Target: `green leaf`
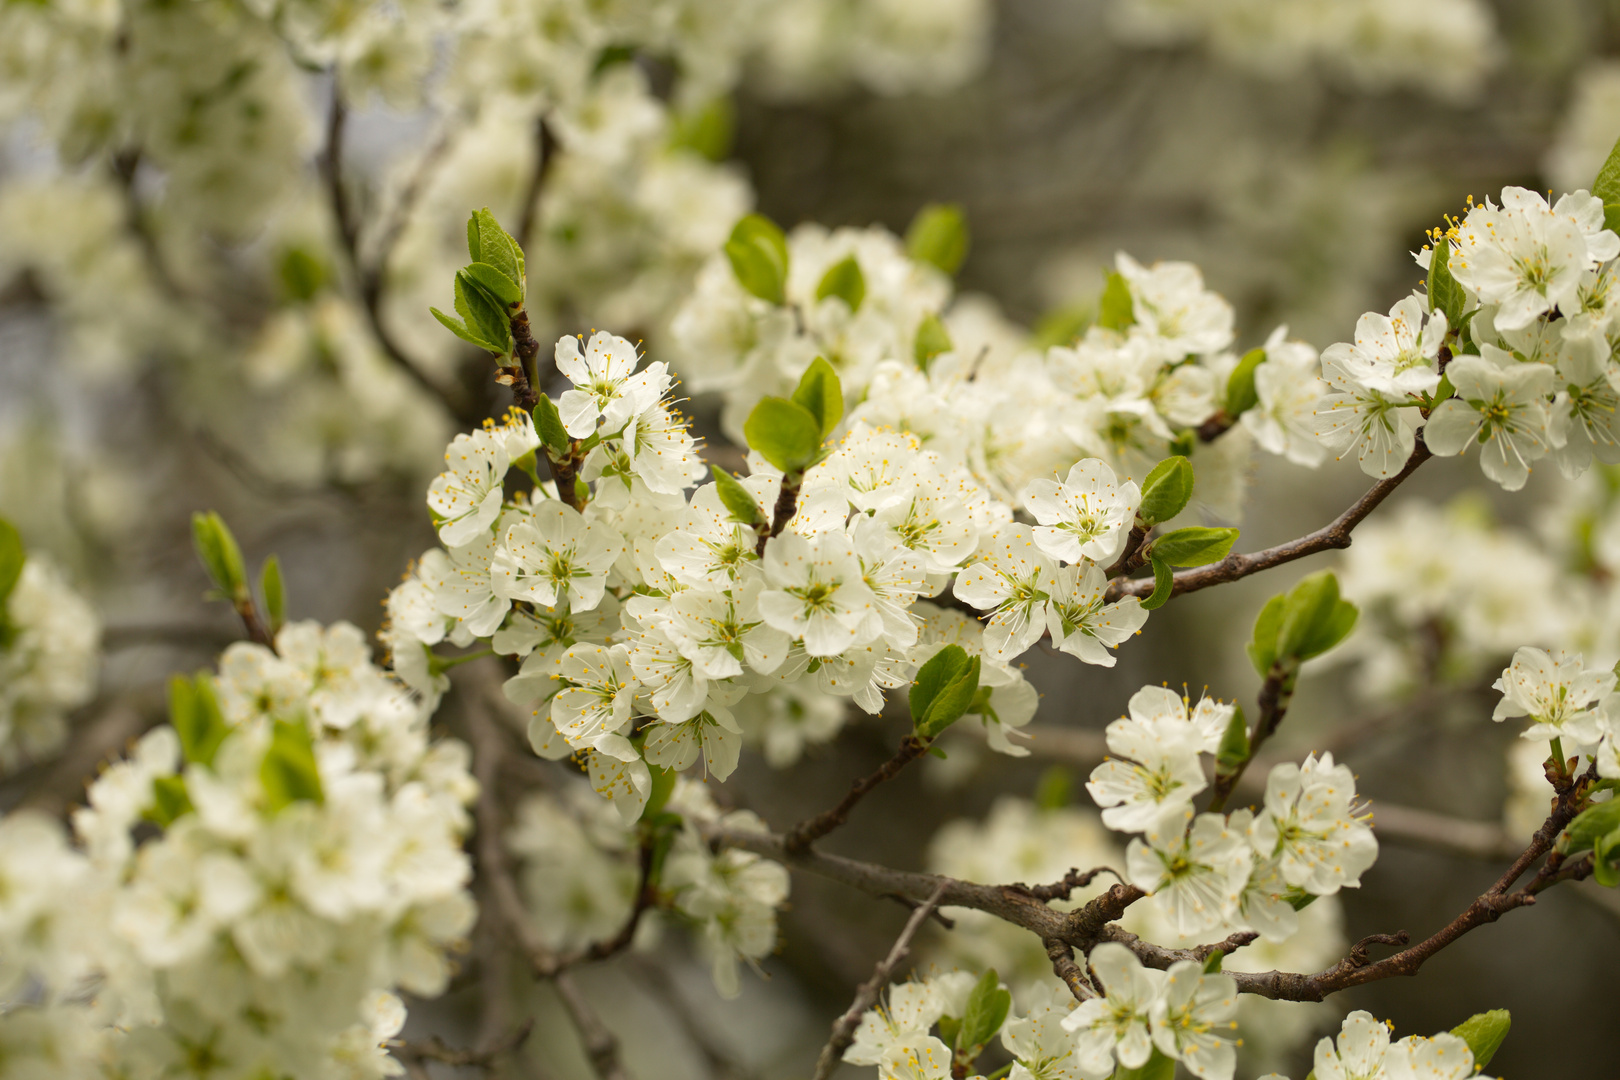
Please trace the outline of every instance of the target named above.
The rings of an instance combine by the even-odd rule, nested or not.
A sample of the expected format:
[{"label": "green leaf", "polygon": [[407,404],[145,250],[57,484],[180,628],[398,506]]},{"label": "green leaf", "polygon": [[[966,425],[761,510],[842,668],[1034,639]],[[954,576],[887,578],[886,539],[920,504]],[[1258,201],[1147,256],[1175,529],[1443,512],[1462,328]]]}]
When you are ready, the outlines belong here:
[{"label": "green leaf", "polygon": [[754,407],[744,425],[744,434],[749,447],[759,452],[773,465],[787,474],[802,472],[817,457],[822,439],[820,423],[814,415],[798,403],[779,397],[765,397]]},{"label": "green leaf", "polygon": [[1100,301],[1097,324],[1109,329],[1122,331],[1135,324],[1133,300],[1127,280],[1119,272],[1109,272]]},{"label": "green leaf", "polygon": [[517,285],[521,300],[525,277],[525,266],[522,252],[515,239],[502,228],[487,207],[474,213],[468,221],[469,255],[472,262],[488,264]]},{"label": "green leaf", "polygon": [[1617,140],[1600,170],[1590,190],[1592,194],[1600,198],[1605,204],[1620,203],[1620,140]]},{"label": "green leaf", "polygon": [[1215,974],[1221,971],[1225,953],[1217,950],[1211,953],[1206,960],[1203,970],[1205,974]]},{"label": "green leaf", "polygon": [[1320,571],[1303,579],[1288,593],[1277,628],[1274,659],[1306,660],[1325,652],[1341,641],[1353,628],[1358,615],[1356,605],[1340,600],[1337,580],[1331,571]]},{"label": "green leaf", "polygon": [[1169,565],[1161,559],[1150,555],[1150,561],[1154,576],[1155,586],[1149,597],[1143,600],[1140,605],[1143,610],[1154,610],[1166,603],[1171,596],[1173,588],[1173,572]]},{"label": "green leaf", "polygon": [[1216,773],[1232,774],[1247,761],[1252,753],[1246,719],[1241,705],[1237,705],[1221,737],[1216,756]]},{"label": "green leaf", "polygon": [[1278,655],[1277,640],[1287,600],[1286,594],[1278,594],[1266,602],[1257,618],[1251,641],[1246,648],[1251,661],[1260,675],[1265,676],[1274,664]]},{"label": "green leaf", "polygon": [[261,568],[260,590],[263,597],[270,634],[274,636],[285,622],[286,612],[285,588],[278,557],[272,554],[265,561]]},{"label": "green leaf", "polygon": [[0,622],[4,622],[5,607],[20,578],[26,559],[26,552],[19,532],[10,522],[0,517]]},{"label": "green leaf", "polygon": [[792,396],[792,401],[807,410],[818,422],[821,438],[825,439],[837,426],[843,415],[844,401],[840,378],[826,359],[818,355],[806,370]]},{"label": "green leaf", "polygon": [[722,95],[695,109],[686,110],[676,116],[670,143],[671,149],[692,151],[713,162],[723,161],[730,153],[735,131],[735,114],[730,98]]},{"label": "green leaf", "polygon": [[1200,566],[1223,559],[1229,552],[1239,534],[1239,529],[1195,526],[1175,530],[1154,539],[1150,550],[1152,556],[1172,566],[1181,567]]},{"label": "green leaf", "polygon": [[194,548],[215,586],[224,597],[234,602],[248,597],[248,588],[241,552],[234,538],[216,511],[193,513],[192,524]]},{"label": "green leaf", "polygon": [[991,969],[984,974],[976,985],[966,1004],[957,1043],[958,1049],[968,1054],[990,1042],[1000,1030],[1010,1009],[1011,993],[1000,986],[1000,980],[995,970]]},{"label": "green leaf", "polygon": [[712,471],[718,494],[723,504],[731,514],[732,519],[750,526],[758,526],[764,522],[764,516],[755,498],[735,476],[726,470],[716,467]]},{"label": "green leaf", "polygon": [[1593,841],[1593,878],[1600,886],[1613,887],[1620,884],[1620,869],[1616,868],[1614,860],[1620,856],[1620,828]]},{"label": "green leaf", "polygon": [[948,275],[954,275],[964,261],[970,247],[970,235],[965,214],[959,204],[929,204],[920,209],[908,227],[906,235],[906,251],[915,260],[933,265]]},{"label": "green leaf", "polygon": [[210,766],[218,748],[230,730],[214,695],[212,680],[207,672],[199,672],[194,681],[178,674],[171,678],[169,688],[169,705],[170,719],[178,737],[184,761]]},{"label": "green leaf", "polygon": [[324,802],[324,795],[314,755],[312,738],[308,726],[302,720],[293,722],[278,720],[274,724],[271,739],[260,768],[260,779],[265,795],[267,809],[274,813],[297,801]]},{"label": "green leaf", "polygon": [[953,349],[954,345],[942,320],[935,314],[930,313],[923,318],[919,324],[914,340],[914,359],[918,367],[925,372],[936,357]]},{"label": "green leaf", "polygon": [[1175,455],[1160,461],[1147,475],[1142,484],[1142,498],[1138,513],[1143,525],[1150,527],[1173,518],[1183,510],[1190,500],[1194,487],[1194,473],[1189,460],[1185,456]]},{"label": "green leaf", "polygon": [[532,412],[536,430],[549,456],[555,461],[562,461],[570,455],[571,439],[563,426],[556,404],[547,396],[541,395]]},{"label": "green leaf", "polygon": [[785,234],[772,222],[760,214],[750,214],[738,221],[724,247],[725,252],[740,285],[751,294],[774,304],[782,304],[789,260]]},{"label": "green leaf", "polygon": [[954,1051],[959,1047],[959,1039],[962,1028],[962,1020],[959,1018],[944,1016],[937,1021],[941,1040]]},{"label": "green leaf", "polygon": [[302,248],[292,247],[283,251],[277,265],[277,274],[283,293],[289,301],[296,303],[306,302],[314,297],[326,283],[329,276],[326,266],[315,256]]},{"label": "green leaf", "polygon": [[1598,840],[1606,837],[1620,827],[1620,796],[1591,806],[1573,819],[1560,836],[1557,849],[1567,855],[1578,854],[1593,848]]},{"label": "green leaf", "polygon": [[1112,1080],[1175,1080],[1176,1060],[1166,1056],[1155,1047],[1149,1060],[1142,1067],[1131,1069],[1121,1066],[1114,1072]]},{"label": "green leaf", "polygon": [[1449,269],[1450,243],[1443,235],[1434,240],[1431,250],[1431,259],[1426,286],[1431,310],[1442,312],[1446,315],[1449,328],[1460,328],[1466,296],[1461,286],[1456,282]]},{"label": "green leaf", "polygon": [[480,349],[499,355],[503,352],[498,346],[482,339],[461,320],[448,316],[436,308],[430,307],[430,313],[445,327],[462,340]]},{"label": "green leaf", "polygon": [[182,777],[177,775],[154,777],[152,784],[153,804],[141,816],[162,828],[166,828],[178,818],[194,809]]},{"label": "green leaf", "polygon": [[1604,228],[1613,231],[1620,230],[1620,203],[1604,203]]},{"label": "green leaf", "polygon": [[649,765],[651,776],[651,784],[646,805],[643,810],[640,820],[647,821],[659,814],[667,804],[675,786],[678,775],[677,770],[664,768],[654,765]]},{"label": "green leaf", "polygon": [[1463,1039],[1468,1045],[1473,1055],[1475,1070],[1480,1070],[1487,1066],[1509,1033],[1511,1022],[1509,1010],[1497,1009],[1474,1015],[1453,1029],[1451,1033]]},{"label": "green leaf", "polygon": [[1054,308],[1042,315],[1034,326],[1032,342],[1035,348],[1042,351],[1053,346],[1069,346],[1075,343],[1092,323],[1095,317],[1095,310],[1089,304],[1077,303]]},{"label": "green leaf", "polygon": [[1243,413],[1259,403],[1255,383],[1255,372],[1258,366],[1266,360],[1265,349],[1257,348],[1246,353],[1228,378],[1223,409],[1227,417],[1235,421]]},{"label": "green leaf", "polygon": [[818,285],[815,295],[818,301],[835,295],[844,301],[852,313],[858,311],[866,295],[866,286],[864,275],[853,253],[828,269]]},{"label": "green leaf", "polygon": [[488,344],[488,350],[504,357],[512,348],[509,316],[497,301],[480,287],[472,276],[464,269],[458,272],[455,279],[456,309],[465,321],[467,329]]},{"label": "green leaf", "polygon": [[980,692],[979,681],[982,661],[976,656],[970,659],[966,668],[939,690],[930,702],[926,712],[917,727],[917,733],[923,737],[931,739],[936,737],[965,714],[976,704]]},{"label": "green leaf", "polygon": [[1064,808],[1072,802],[1074,789],[1074,775],[1066,766],[1055,764],[1047,768],[1040,777],[1035,788],[1033,802],[1039,810],[1054,810]]},{"label": "green leaf", "polygon": [[920,726],[925,719],[933,702],[946,687],[963,676],[970,666],[970,657],[960,646],[946,645],[919,668],[914,677],[908,696],[908,703],[914,723]]},{"label": "green leaf", "polygon": [[500,303],[510,307],[520,304],[525,297],[521,285],[511,279],[491,264],[476,261],[464,268],[465,273],[487,293]]}]

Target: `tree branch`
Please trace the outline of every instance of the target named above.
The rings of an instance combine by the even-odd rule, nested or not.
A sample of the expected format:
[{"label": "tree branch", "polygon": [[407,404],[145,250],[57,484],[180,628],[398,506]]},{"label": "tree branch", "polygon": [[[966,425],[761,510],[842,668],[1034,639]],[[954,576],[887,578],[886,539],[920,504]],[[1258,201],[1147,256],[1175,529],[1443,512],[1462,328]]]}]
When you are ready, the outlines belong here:
[{"label": "tree branch", "polygon": [[[1413,452],[1399,473],[1379,481],[1349,508],[1327,526],[1289,542],[1249,554],[1231,554],[1219,562],[1178,572],[1173,575],[1172,596],[1238,580],[1256,573],[1324,551],[1348,548],[1351,543],[1353,530],[1431,455],[1419,432]],[[1152,579],[1112,581],[1109,586],[1108,599],[1115,600],[1125,596],[1147,597],[1154,589]]]},{"label": "tree branch", "polygon": [[942,880],[930,896],[915,909],[885,958],[877,964],[870,979],[860,985],[851,1006],[834,1022],[829,1040],[821,1050],[812,1080],[828,1080],[844,1052],[853,1042],[855,1032],[865,1012],[873,1006],[896,969],[909,953],[911,940],[932,911],[937,907],[947,884]]},{"label": "tree branch", "polygon": [[931,740],[922,739],[914,734],[906,737],[894,755],[873,773],[855,782],[846,796],[833,808],[801,822],[786,833],[782,841],[786,852],[795,853],[804,851],[814,842],[846,823],[849,814],[856,804],[875,787],[897,775],[904,767],[927,750]]},{"label": "tree branch", "polygon": [[403,1042],[394,1047],[395,1056],[420,1061],[431,1061],[456,1067],[471,1067],[487,1070],[494,1068],[499,1058],[520,1048],[530,1035],[535,1022],[531,1019],[526,1020],[510,1033],[485,1047],[474,1049],[452,1048],[436,1035],[423,1042]]},{"label": "tree branch", "polygon": [[617,1039],[605,1026],[569,973],[561,971],[551,980],[581,1037],[585,1052],[593,1070],[600,1080],[631,1080],[619,1058],[619,1044]]}]

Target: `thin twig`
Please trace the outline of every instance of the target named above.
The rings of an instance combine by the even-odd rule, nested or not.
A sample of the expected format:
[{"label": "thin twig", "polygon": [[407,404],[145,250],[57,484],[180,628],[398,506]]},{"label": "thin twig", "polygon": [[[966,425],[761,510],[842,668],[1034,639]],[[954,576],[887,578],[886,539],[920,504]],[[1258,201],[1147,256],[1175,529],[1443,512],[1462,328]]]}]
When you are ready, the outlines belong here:
[{"label": "thin twig", "polygon": [[[1172,595],[1178,595],[1229,582],[1324,551],[1348,548],[1352,541],[1352,531],[1431,455],[1419,433],[1413,452],[1399,473],[1379,481],[1349,508],[1328,525],[1304,536],[1280,545],[1249,554],[1231,554],[1219,562],[1178,572],[1173,575]],[[1154,590],[1154,581],[1145,578],[1137,580],[1117,580],[1110,583],[1108,593],[1110,600],[1128,596],[1146,597]]]},{"label": "thin twig", "polygon": [[906,737],[894,755],[873,773],[855,782],[846,796],[833,808],[816,815],[796,825],[786,833],[783,842],[786,850],[795,853],[807,849],[809,845],[845,824],[852,809],[872,789],[895,776],[908,764],[926,751],[931,740],[923,739],[914,734]]},{"label": "thin twig", "polygon": [[448,1046],[437,1034],[422,1042],[402,1042],[393,1047],[396,1056],[402,1059],[414,1059],[420,1061],[431,1061],[456,1067],[472,1067],[487,1070],[494,1068],[499,1058],[520,1048],[530,1035],[535,1021],[527,1019],[511,1032],[485,1047],[477,1048],[456,1048]]},{"label": "thin twig", "polygon": [[631,1080],[620,1061],[618,1040],[606,1027],[568,972],[560,972],[551,981],[580,1035],[586,1055],[595,1074],[602,1080]]},{"label": "thin twig", "polygon": [[851,1006],[834,1022],[829,1040],[821,1050],[812,1080],[828,1080],[844,1052],[853,1042],[855,1032],[867,1010],[873,1007],[898,966],[909,953],[912,938],[932,911],[938,906],[947,888],[947,882],[941,881],[930,896],[915,909],[888,953],[876,966],[870,979],[860,985]]},{"label": "thin twig", "polygon": [[1060,938],[1043,938],[1042,943],[1046,950],[1055,974],[1067,987],[1078,1003],[1099,996],[1084,972],[1074,959],[1072,946]]}]

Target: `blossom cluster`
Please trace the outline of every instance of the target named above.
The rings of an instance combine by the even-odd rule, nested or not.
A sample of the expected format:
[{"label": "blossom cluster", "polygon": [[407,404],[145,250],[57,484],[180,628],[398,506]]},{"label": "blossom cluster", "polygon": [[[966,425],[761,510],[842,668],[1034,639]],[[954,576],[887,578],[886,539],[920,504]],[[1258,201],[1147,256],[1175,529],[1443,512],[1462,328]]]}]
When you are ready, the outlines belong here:
[{"label": "blossom cluster", "polygon": [[1185,0],[1120,0],[1111,11],[1111,27],[1122,40],[1139,45],[1163,45],[1206,38],[1214,53],[1246,70],[1272,77],[1291,75],[1320,64],[1336,76],[1372,93],[1409,85],[1455,103],[1475,99],[1504,52],[1491,7],[1477,0],[1426,0],[1417,4],[1385,0],[1220,0],[1190,3]]},{"label": "blossom cluster", "polygon": [[462,840],[470,824],[465,807],[476,791],[464,746],[430,740],[423,705],[370,661],[363,633],[347,624],[290,623],[281,629],[272,648],[242,642],[226,650],[217,676],[176,680],[172,723],[155,729],[96,779],[72,821],[78,847],[53,823],[21,812],[0,820],[0,867],[8,1007],[0,1023],[7,1064],[34,1053],[61,1070],[48,1075],[189,1076],[266,1075],[350,1078],[393,1076],[400,1069],[383,1047],[405,1021],[396,989],[427,997],[443,992],[475,912]]},{"label": "blossom cluster", "polygon": [[[29,552],[8,589],[0,589],[0,772],[11,771],[23,763],[52,756],[67,739],[66,713],[90,700],[95,691],[99,659],[100,621],[91,606],[70,586],[53,563],[37,552]],[[0,534],[11,528],[0,520]]]}]

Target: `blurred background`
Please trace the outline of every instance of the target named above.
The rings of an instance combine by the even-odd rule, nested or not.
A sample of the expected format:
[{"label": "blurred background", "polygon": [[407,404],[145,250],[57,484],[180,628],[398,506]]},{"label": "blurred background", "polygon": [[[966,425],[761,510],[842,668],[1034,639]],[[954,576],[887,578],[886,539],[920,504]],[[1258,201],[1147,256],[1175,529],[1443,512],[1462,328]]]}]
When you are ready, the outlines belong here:
[{"label": "blurred background", "polygon": [[[1620,131],[1620,4],[1590,0],[885,0],[877,27],[837,4],[804,2],[750,39],[684,56],[632,40],[628,61],[654,110],[657,150],[590,147],[591,117],[559,91],[489,91],[490,44],[452,21],[352,46],[322,6],[52,3],[0,7],[0,513],[93,604],[103,627],[95,688],[60,705],[61,728],[14,734],[0,805],[67,806],[92,768],[162,716],[168,674],[206,665],[237,631],[191,555],[189,514],[219,509],[253,560],[279,554],[295,616],[379,627],[382,595],[434,539],[422,497],[449,435],[504,410],[509,395],[425,313],[447,298],[467,210],[484,204],[526,228],[540,337],[603,328],[641,339],[656,360],[692,276],[750,204],[779,223],[904,227],[926,202],[960,202],[973,232],[958,286],[1028,333],[1060,341],[1083,327],[1115,254],[1193,261],[1236,309],[1240,352],[1282,325],[1318,348],[1350,338],[1360,313],[1385,310],[1419,284],[1424,230],[1509,183],[1558,192],[1588,185]],[[1439,928],[1491,882],[1540,818],[1537,766],[1513,755],[1514,733],[1489,723],[1491,683],[1518,643],[1576,646],[1605,665],[1620,657],[1620,618],[1608,595],[1620,558],[1612,476],[1565,482],[1549,464],[1514,496],[1485,483],[1471,460],[1431,462],[1369,522],[1357,547],[1174,602],[1104,671],[1032,651],[1028,675],[1043,694],[1029,759],[990,756],[971,734],[875,794],[825,848],[902,867],[1043,881],[1112,855],[1082,789],[1106,724],[1146,682],[1252,703],[1259,682],[1241,650],[1259,605],[1306,572],[1333,565],[1364,612],[1355,640],[1304,680],[1277,751],[1331,750],[1354,767],[1384,834],[1381,861],[1332,911],[1323,901],[1307,945],[1266,962],[1325,967],[1362,935]],[[830,1023],[902,926],[904,909],[797,876],[777,953],[735,1002],[721,1003],[675,922],[652,925],[640,951],[580,974],[587,991],[612,1002],[629,1069],[644,1078],[803,1076]],[[1600,987],[1620,960],[1620,910],[1606,893],[1567,888],[1444,951],[1417,980],[1377,983],[1321,1007],[1282,1004],[1254,1012],[1240,1075],[1307,1073],[1313,1040],[1352,1007],[1392,1020],[1399,1035],[1441,1031],[1486,1008],[1512,1009],[1515,1029],[1490,1071],[1535,1076],[1577,1078],[1610,1077],[1612,1007]],[[892,752],[904,720],[855,714],[835,742],[809,736],[784,773],[756,749],[714,798],[782,826],[823,807]],[[461,980],[443,1002],[412,1006],[412,1027],[470,1038],[500,1017],[540,1017],[513,1075],[588,1076],[576,1039],[548,994],[513,976],[497,1011],[487,978]],[[1348,461],[1306,470],[1268,457],[1254,464],[1240,548],[1260,548],[1324,525],[1368,486]],[[923,964],[1027,964],[1026,947],[970,920],[923,934]],[[690,215],[637,193],[640,178],[691,160]],[[718,430],[718,399],[690,402],[715,461],[737,462]],[[537,897],[558,884],[520,842]],[[345,172],[332,202],[334,122]],[[351,101],[333,110],[334,66]],[[566,115],[544,132],[550,92]]]}]

